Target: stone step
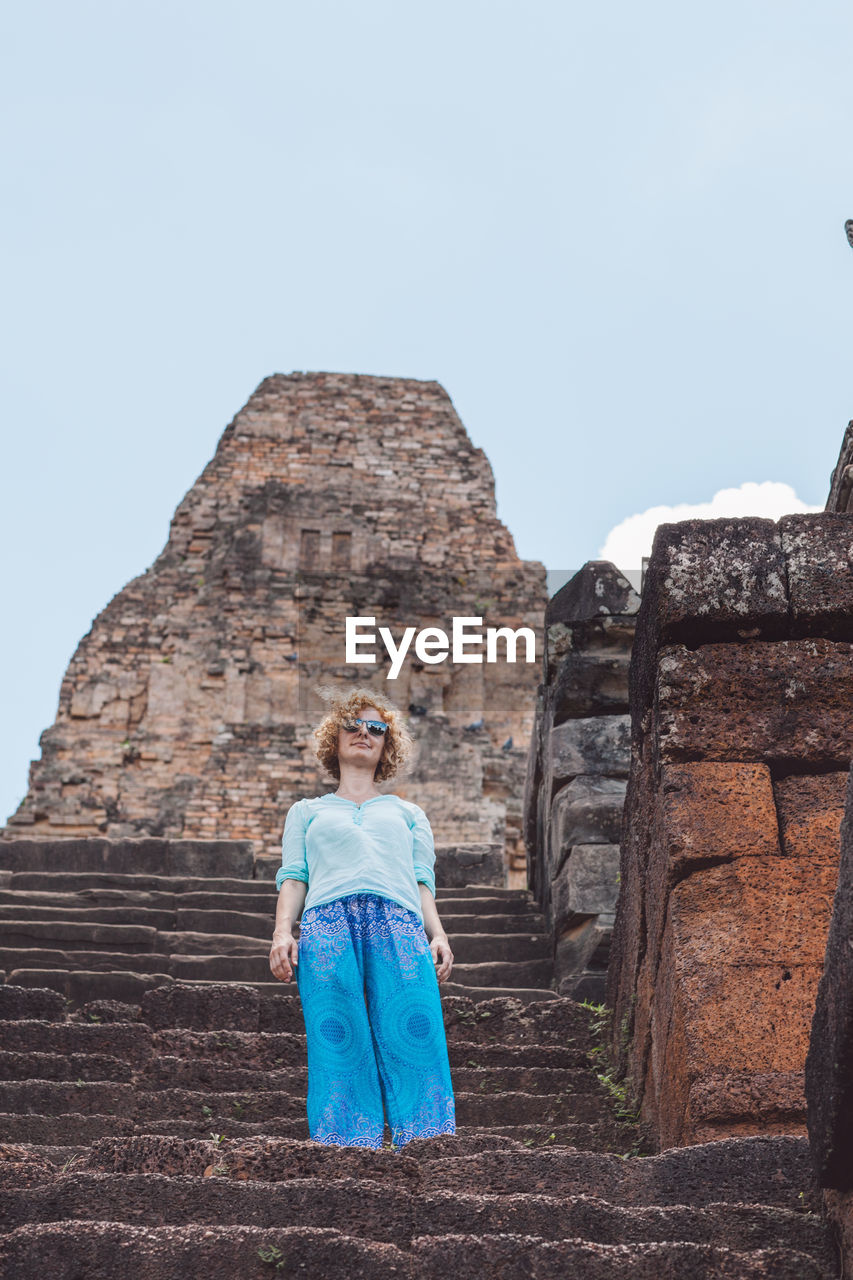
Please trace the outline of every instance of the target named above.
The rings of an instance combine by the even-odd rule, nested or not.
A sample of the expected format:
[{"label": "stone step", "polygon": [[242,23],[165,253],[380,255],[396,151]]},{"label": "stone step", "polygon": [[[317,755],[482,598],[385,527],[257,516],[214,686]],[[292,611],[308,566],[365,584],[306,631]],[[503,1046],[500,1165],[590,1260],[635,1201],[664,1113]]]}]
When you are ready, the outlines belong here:
[{"label": "stone step", "polygon": [[[28,933],[26,926],[33,922],[52,922],[121,927],[140,926],[168,935],[178,932],[226,935],[270,941],[275,919],[275,899],[262,905],[255,899],[246,898],[241,901],[237,895],[216,895],[224,900],[220,905],[206,900],[195,905],[187,904],[176,894],[171,901],[159,904],[128,901],[128,895],[116,893],[123,900],[113,905],[88,904],[80,900],[81,895],[0,893],[0,921],[4,921],[3,934],[7,946],[29,945],[20,941],[20,937],[61,937],[42,930],[39,934]],[[548,937],[543,915],[535,912],[458,912],[454,909],[441,911],[442,924],[450,937],[472,934],[534,934]],[[473,908],[470,902],[461,905]]]},{"label": "stone step", "polygon": [[[48,869],[23,868],[17,871],[0,869],[0,891],[51,894],[46,888],[48,875],[56,874],[56,891],[65,894],[85,894],[88,901],[108,902],[105,896],[110,892],[119,896],[157,893],[183,904],[203,907],[211,905],[212,900],[234,895],[258,899],[275,904],[277,896],[273,875],[268,879],[243,878],[230,876],[168,875],[134,872],[119,873],[107,870],[78,872]],[[537,912],[537,906],[530,890],[478,885],[449,888],[438,885],[435,898],[441,910],[460,903],[474,903],[472,907],[465,906],[466,912],[502,913]],[[5,845],[0,839],[0,856]]]},{"label": "stone step", "polygon": [[[29,1061],[56,1055],[82,1063],[85,1059],[105,1056],[123,1061],[132,1069],[140,1069],[163,1044],[167,1052],[177,1051],[182,1035],[186,1036],[187,1052],[191,1054],[194,1032],[156,1033],[147,1024],[135,1022],[106,1023],[47,1022],[28,1019],[0,1023],[0,1042],[3,1046],[0,1056],[0,1074],[7,1079],[25,1077],[17,1075],[19,1061],[29,1077],[38,1073],[28,1068]],[[305,1060],[305,1038],[286,1035],[265,1037],[258,1032],[253,1036],[239,1033],[244,1050],[254,1040],[261,1041],[251,1059],[257,1060],[255,1055],[291,1052],[294,1063]],[[212,1057],[220,1033],[212,1032],[209,1036],[209,1052]],[[283,1045],[295,1042],[293,1050],[285,1050]],[[270,1041],[265,1048],[263,1040]]]},{"label": "stone step", "polygon": [[[8,876],[23,872],[38,872],[42,874],[143,874],[176,877],[236,878],[273,877],[280,864],[280,857],[254,856],[254,842],[250,839],[175,839],[145,836],[133,838],[118,837],[48,838],[17,838],[0,840],[0,870]],[[438,866],[446,866],[454,878],[467,879],[487,887],[500,861],[499,846],[473,842],[461,842],[454,844],[436,844]]]},{"label": "stone step", "polygon": [[[284,1215],[304,1228],[346,1223],[347,1236],[379,1241],[405,1248],[421,1236],[469,1235],[474,1239],[507,1233],[555,1242],[581,1239],[595,1244],[626,1245],[672,1242],[703,1244],[745,1252],[759,1249],[792,1250],[812,1259],[826,1276],[835,1274],[835,1257],[830,1228],[814,1215],[776,1208],[720,1203],[703,1207],[669,1206],[665,1209],[616,1205],[589,1195],[563,1197],[533,1192],[497,1195],[455,1189],[451,1192],[421,1184],[399,1185],[387,1178],[286,1176],[280,1180],[257,1180],[242,1165],[234,1174],[229,1170],[226,1153],[218,1153],[206,1169],[176,1177],[153,1172],[108,1173],[76,1168],[46,1184],[0,1190],[0,1218],[9,1230],[39,1223],[94,1220],[148,1224],[154,1228],[195,1224],[274,1226]],[[491,1255],[481,1247],[478,1252],[484,1261]]]},{"label": "stone step", "polygon": [[[469,1155],[498,1150],[527,1154],[527,1145],[487,1128],[461,1127],[456,1134],[411,1142],[399,1159],[388,1160],[389,1151],[335,1147],[295,1138],[262,1135],[212,1140],[149,1131],[124,1138],[111,1134],[93,1144],[61,1147],[22,1143],[4,1147],[4,1161],[0,1165],[0,1185],[16,1186],[54,1180],[58,1164],[65,1173],[68,1153],[76,1154],[75,1168],[104,1173],[127,1173],[196,1174],[216,1159],[219,1152],[227,1150],[230,1169],[244,1171],[246,1176],[276,1182],[288,1177],[355,1177],[409,1187],[432,1186],[432,1177],[427,1168],[430,1158]],[[6,1175],[17,1168],[26,1174],[26,1179]]]},{"label": "stone step", "polygon": [[794,1210],[802,1209],[802,1196],[812,1185],[813,1173],[807,1137],[763,1136],[715,1141],[692,1147],[674,1148],[657,1155],[625,1160],[613,1155],[547,1149],[467,1155],[452,1136],[409,1145],[405,1150],[422,1161],[438,1162],[442,1188],[476,1186],[484,1193],[504,1194],[515,1191],[546,1190],[550,1194],[572,1195],[591,1194],[615,1203],[654,1206],[685,1204],[701,1206],[718,1202],[763,1204]]},{"label": "stone step", "polygon": [[[57,899],[71,899],[78,905],[120,906],[123,900],[164,909],[181,905],[204,908],[210,905],[232,909],[244,901],[248,910],[259,910],[259,899],[275,902],[278,896],[273,877],[246,879],[135,875],[55,872],[55,884],[49,879],[54,873],[0,871],[0,902],[8,904],[22,900],[49,905]],[[540,912],[531,890],[478,885],[450,888],[438,884],[435,897],[445,911],[510,914]]]},{"label": "stone step", "polygon": [[226,1151],[231,1171],[244,1170],[249,1177],[274,1182],[289,1178],[350,1177],[446,1191],[459,1190],[501,1195],[530,1192],[566,1196],[590,1195],[614,1204],[639,1207],[682,1205],[705,1207],[718,1203],[764,1205],[799,1212],[803,1209],[802,1191],[808,1193],[812,1169],[807,1138],[785,1136],[732,1139],[669,1150],[658,1155],[624,1159],[612,1154],[586,1153],[568,1149],[530,1150],[518,1142],[492,1139],[484,1151],[482,1136],[449,1135],[412,1141],[400,1153],[328,1146],[316,1142],[260,1137],[221,1143],[147,1134],[133,1137],[107,1137],[95,1143],[87,1155],[85,1169],[110,1173],[155,1172],[173,1175],[199,1172]]},{"label": "stone step", "polygon": [[[305,1099],[308,1083],[308,1070],[303,1049],[302,1060],[292,1065],[254,1066],[221,1063],[202,1058],[174,1056],[161,1052],[151,1055],[146,1062],[134,1064],[123,1058],[102,1054],[15,1054],[0,1050],[0,1083],[49,1081],[54,1083],[71,1081],[133,1083],[140,1089],[168,1087],[198,1091],[206,1089],[218,1093],[241,1091],[281,1091]],[[499,1092],[540,1094],[593,1093],[603,1096],[597,1079],[587,1066],[573,1067],[506,1065],[499,1067],[468,1066],[463,1062],[451,1067],[453,1091],[483,1094]]]},{"label": "stone step", "polygon": [[[96,998],[139,1002],[144,992],[168,982],[234,984],[272,994],[287,985],[275,979],[270,971],[268,955],[253,957],[162,955],[119,953],[41,951],[15,953],[15,966],[7,969],[7,984],[51,986],[77,1003]],[[452,972],[454,993],[461,988],[488,989],[489,998],[502,991],[515,994],[517,989],[549,993],[554,967],[549,959],[454,964]],[[449,981],[442,989],[452,988]]]},{"label": "stone step", "polygon": [[780,1249],[734,1250],[721,1246],[687,1243],[607,1245],[571,1240],[552,1242],[526,1236],[415,1236],[408,1251],[390,1243],[349,1236],[334,1228],[291,1226],[221,1226],[216,1223],[161,1227],[101,1221],[74,1221],[21,1227],[0,1240],[0,1259],[5,1273],[19,1280],[39,1280],[47,1272],[53,1280],[108,1280],[116,1275],[116,1266],[132,1259],[133,1280],[208,1280],[212,1277],[238,1276],[245,1280],[269,1276],[271,1266],[286,1266],[288,1275],[303,1272],[317,1280],[393,1275],[398,1280],[466,1280],[481,1277],[484,1270],[505,1278],[537,1276],[537,1280],[556,1280],[574,1274],[589,1280],[698,1280],[822,1280],[828,1275],[819,1262],[798,1251]]},{"label": "stone step", "polygon": [[[277,981],[229,984],[216,981],[180,980],[168,974],[140,974],[129,971],[109,972],[51,969],[32,969],[20,968],[7,973],[5,984],[0,981],[0,990],[50,989],[73,1009],[78,1009],[88,1004],[106,1001],[138,1005],[149,993],[168,985],[183,990],[208,987],[218,992],[229,986],[242,993],[252,992],[268,1000],[286,995],[289,989],[295,990],[295,982],[288,984]],[[449,981],[442,984],[441,995],[467,998],[479,1003],[499,997],[518,999],[524,1003],[543,1002],[559,999],[558,994],[548,987],[481,987],[460,982]],[[0,1019],[16,1015],[0,1012]]]},{"label": "stone step", "polygon": [[526,901],[533,904],[534,899],[532,891],[526,888],[511,888],[502,886],[477,884],[473,883],[468,885],[451,887],[438,886],[437,894],[451,898],[467,897],[488,898],[500,898],[507,902],[515,901]]},{"label": "stone step", "polygon": [[[94,1062],[104,1058],[139,1071],[154,1057],[166,1056],[179,1060],[204,1061],[219,1067],[236,1066],[260,1072],[306,1065],[305,1034],[292,1033],[200,1032],[179,1029],[154,1032],[147,1024],[133,1023],[51,1023],[21,1020],[4,1024],[0,1060],[0,1079],[61,1078],[48,1060],[70,1063],[68,1071],[75,1079],[88,1060]],[[538,1068],[587,1068],[589,1055],[582,1049],[558,1045],[483,1044],[451,1040],[447,1043],[451,1066],[488,1069],[529,1067]]]},{"label": "stone step", "polygon": [[621,1122],[611,1117],[595,1121],[566,1123],[471,1126],[457,1125],[457,1136],[475,1135],[519,1144],[526,1149],[553,1149],[569,1147],[583,1152],[616,1153],[620,1155],[652,1154],[646,1150],[636,1125]]},{"label": "stone step", "polygon": [[143,873],[171,877],[231,877],[252,878],[254,866],[254,844],[252,840],[212,839],[167,839],[158,837],[117,838],[98,837],[37,839],[0,839],[0,869],[10,873],[69,874],[122,875]]},{"label": "stone step", "polygon": [[[266,1124],[280,1119],[301,1119],[306,1111],[304,1091],[249,1087],[239,1090],[146,1087],[146,1081],[73,1081],[32,1079],[27,1081],[0,1081],[0,1112],[10,1114],[41,1115],[76,1114],[126,1116],[138,1124],[172,1118],[196,1120],[215,1125],[230,1118]],[[593,1122],[607,1118],[611,1112],[607,1097],[594,1080],[592,1088],[581,1091],[565,1089],[556,1093],[538,1093],[504,1090],[469,1092],[454,1087],[457,1123],[468,1125],[497,1125]],[[483,1085],[491,1084],[490,1073],[484,1073]]]},{"label": "stone step", "polygon": [[32,862],[20,840],[9,858],[0,848],[0,968],[0,1136],[0,1274],[26,1278],[50,1265],[52,1280],[133,1273],[133,1277],[267,1275],[278,1261],[290,1272],[448,1280],[482,1275],[562,1280],[565,1275],[680,1278],[827,1277],[837,1273],[834,1245],[824,1223],[804,1210],[812,1172],[805,1139],[733,1139],[641,1158],[640,1130],[615,1118],[612,1099],[591,1066],[596,1013],[552,991],[551,940],[530,892],[477,885],[438,892],[438,906],[455,954],[453,981],[440,986],[459,1128],[455,1135],[409,1143],[402,1152],[331,1147],[307,1141],[305,1024],[296,986],[273,979],[267,962],[276,902],[273,859],[252,862],[250,848],[215,849],[217,842],[45,841]]},{"label": "stone step", "polygon": [[[259,1122],[233,1119],[219,1119],[215,1126],[205,1117],[194,1119],[149,1119],[139,1122],[124,1117],[68,1113],[53,1116],[0,1114],[0,1131],[5,1141],[49,1152],[63,1153],[61,1160],[84,1153],[94,1141],[122,1136],[126,1139],[155,1136],[160,1139],[209,1140],[215,1132],[229,1140],[262,1139],[266,1141],[308,1141],[309,1135],[306,1115]],[[566,1147],[585,1152],[635,1153],[639,1145],[636,1127],[608,1119],[594,1121],[506,1126],[458,1124],[455,1142],[472,1137],[478,1143],[472,1150],[494,1150],[496,1143],[509,1144],[508,1148],[526,1151]],[[385,1139],[390,1145],[391,1135],[386,1124]]]},{"label": "stone step", "polygon": [[517,987],[534,988],[547,988],[553,979],[553,961],[549,958],[534,960],[506,960],[454,963],[452,973],[458,983],[473,987],[512,990]]},{"label": "stone step", "polygon": [[[30,1148],[60,1163],[68,1157],[84,1154],[96,1139],[123,1135],[127,1138],[156,1135],[162,1137],[188,1139],[210,1139],[212,1127],[205,1121],[169,1120],[119,1123],[115,1117],[70,1113],[56,1116],[0,1114],[0,1124],[6,1142]],[[499,1142],[524,1150],[570,1148],[583,1152],[648,1155],[636,1126],[607,1118],[599,1120],[548,1124],[490,1125],[457,1125],[455,1139],[475,1137],[483,1150],[494,1150]],[[218,1122],[217,1130],[224,1139],[234,1140],[260,1137],[267,1139],[309,1140],[308,1120],[304,1117],[259,1123],[232,1120]],[[386,1124],[385,1140],[390,1145],[392,1135]]]},{"label": "stone step", "polygon": [[[451,980],[442,984],[442,997],[453,996],[465,997],[479,1003],[496,998],[515,998],[527,1003],[550,1001],[559,998],[558,994],[549,987],[513,987],[505,986],[481,987],[472,983],[456,982]],[[455,964],[453,972],[458,972]]]},{"label": "stone step", "polygon": [[[81,920],[70,921],[58,915],[55,920],[6,920],[2,927],[0,966],[9,971],[22,967],[68,967],[64,964],[47,966],[44,962],[48,957],[73,957],[81,962],[80,967],[128,967],[128,960],[159,967],[177,957],[190,957],[195,961],[208,958],[237,962],[264,962],[268,972],[273,922],[265,922],[265,932],[256,936],[207,932],[163,931],[137,923],[113,924]],[[496,933],[481,931],[468,934],[451,933],[447,930],[456,963],[492,963],[540,960],[550,960],[553,950],[550,938],[546,933]],[[214,913],[208,913],[207,925],[214,922]]]},{"label": "stone step", "polygon": [[799,1249],[770,1247],[741,1250],[720,1244],[673,1241],[632,1244],[599,1244],[576,1239],[548,1241],[535,1237],[500,1233],[492,1235],[419,1236],[412,1243],[413,1280],[439,1280],[451,1271],[455,1280],[480,1280],[485,1273],[506,1278],[535,1276],[537,1280],[561,1280],[574,1275],[590,1280],[727,1280],[834,1280],[838,1275],[836,1264],[822,1261],[828,1250],[820,1250],[817,1258]]},{"label": "stone step", "polygon": [[[272,990],[259,993],[254,987],[235,984],[185,984],[166,980],[142,993],[142,1002],[105,1001],[88,994],[66,1021],[67,1001],[58,991],[36,986],[0,985],[0,1022],[37,1018],[52,1025],[89,1026],[92,1019],[102,1023],[101,1051],[107,1051],[111,1027],[117,1027],[116,1036],[123,1038],[128,1021],[157,1031],[179,1029],[207,1034],[305,1033],[300,999],[292,984],[267,984]],[[441,1003],[448,1043],[459,1041],[481,1044],[524,1045],[549,1045],[588,1050],[594,1045],[591,1010],[555,993],[514,991],[505,995],[471,989],[452,990],[453,983],[442,986]],[[108,978],[113,975],[77,974],[80,979]]]}]

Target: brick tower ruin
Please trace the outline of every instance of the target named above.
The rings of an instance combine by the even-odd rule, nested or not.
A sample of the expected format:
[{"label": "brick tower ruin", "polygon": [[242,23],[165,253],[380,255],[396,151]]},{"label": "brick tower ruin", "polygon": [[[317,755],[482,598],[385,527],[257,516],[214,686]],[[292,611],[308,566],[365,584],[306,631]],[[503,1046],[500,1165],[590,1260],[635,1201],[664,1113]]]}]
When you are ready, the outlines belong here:
[{"label": "brick tower ruin", "polygon": [[[40,735],[41,759],[31,763],[28,792],[1,837],[136,837],[252,839],[257,856],[278,853],[284,815],[293,798],[325,789],[311,750],[310,731],[324,710],[317,684],[369,684],[407,710],[419,750],[414,767],[393,789],[426,807],[438,840],[500,845],[523,878],[520,811],[526,752],[534,714],[546,593],[544,566],[518,559],[511,535],[496,516],[493,475],[484,451],[473,447],[447,393],[437,382],[320,372],[268,376],[225,429],[213,457],[175,511],[166,546],[153,565],[115,595],[80,642],[62,681],[56,721]],[[406,626],[450,628],[453,616],[482,618],[482,627],[530,627],[536,634],[536,660],[482,662],[419,662],[411,649],[397,679],[389,680],[390,658],[377,639],[375,665],[346,664],[345,617],[373,617],[399,640]]]}]

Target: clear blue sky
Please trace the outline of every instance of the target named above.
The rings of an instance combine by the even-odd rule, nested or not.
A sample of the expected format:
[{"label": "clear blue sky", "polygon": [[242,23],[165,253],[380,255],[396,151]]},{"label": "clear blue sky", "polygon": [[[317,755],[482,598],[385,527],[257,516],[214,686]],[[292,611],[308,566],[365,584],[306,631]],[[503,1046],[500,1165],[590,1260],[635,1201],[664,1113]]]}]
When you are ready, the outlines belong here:
[{"label": "clear blue sky", "polygon": [[823,507],[844,427],[853,412],[853,258],[842,231],[853,210],[851,150],[853,10],[844,3],[582,4],[562,0],[351,3],[35,1],[7,7],[0,21],[0,95],[4,119],[2,401],[4,416],[0,822],[21,799],[40,731],[54,720],[60,679],[78,641],[110,598],[162,550],[172,512],[211,456],[221,431],[264,376],[276,371],[336,370],[440,380],[495,471],[498,509],[522,556],[565,570],[597,557],[614,527],[649,508],[710,503],[718,490],[768,482],[787,485],[799,504]]}]

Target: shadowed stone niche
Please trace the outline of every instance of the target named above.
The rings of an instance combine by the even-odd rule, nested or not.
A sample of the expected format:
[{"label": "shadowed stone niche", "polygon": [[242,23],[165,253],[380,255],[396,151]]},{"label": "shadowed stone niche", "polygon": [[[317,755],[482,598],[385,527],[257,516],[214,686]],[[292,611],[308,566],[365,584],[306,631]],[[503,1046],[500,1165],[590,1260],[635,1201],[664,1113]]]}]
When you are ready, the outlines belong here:
[{"label": "shadowed stone niche", "polygon": [[646,575],[630,669],[631,757],[621,848],[621,885],[608,974],[607,1001],[613,1011],[612,1049],[650,1132],[662,1148],[753,1134],[805,1134],[804,1065],[838,873],[840,827],[853,743],[853,575],[844,566],[853,540],[853,518],[845,513],[789,515],[776,522],[759,518],[692,520],[658,526]]},{"label": "shadowed stone niche", "polygon": [[[387,787],[424,806],[441,845],[475,845],[465,873],[519,886],[526,876],[520,814],[527,744],[533,721],[546,593],[544,565],[519,560],[510,533],[496,517],[493,475],[484,451],[473,447],[445,389],[436,382],[319,372],[268,376],[227,427],[213,456],[174,513],[167,545],[151,567],[127,584],[103,609],[77,647],[61,684],[56,720],[40,737],[41,758],[31,763],[28,793],[1,833],[3,839],[85,837],[250,840],[270,876],[279,864],[282,826],[292,800],[331,789],[311,755],[310,732],[325,710],[317,684],[363,684],[384,692],[407,713],[419,753],[411,772]],[[377,630],[384,625],[398,643],[406,627],[450,629],[453,617],[480,618],[482,628],[529,628],[534,634],[534,661],[527,662],[523,643],[513,663],[503,640],[490,664],[482,641],[466,648],[466,661],[410,651],[396,676]],[[374,617],[376,642],[357,651],[373,663],[346,661],[345,618]]]},{"label": "shadowed stone niche", "polygon": [[525,829],[529,883],[553,931],[556,989],[563,995],[600,1001],[604,996],[610,939],[619,888],[619,842],[630,755],[630,717],[628,713],[628,670],[639,598],[625,577],[609,562],[590,561],[550,600],[546,613],[546,647],[525,791]]}]

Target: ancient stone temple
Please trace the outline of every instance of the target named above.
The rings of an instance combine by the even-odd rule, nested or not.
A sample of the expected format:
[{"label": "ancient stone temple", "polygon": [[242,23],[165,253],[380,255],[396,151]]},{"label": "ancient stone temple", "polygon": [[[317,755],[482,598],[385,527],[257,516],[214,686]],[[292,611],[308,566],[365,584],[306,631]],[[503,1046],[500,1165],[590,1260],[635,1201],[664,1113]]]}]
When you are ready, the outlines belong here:
[{"label": "ancient stone temple", "polygon": [[[524,869],[520,812],[527,745],[533,720],[546,595],[544,566],[519,560],[510,534],[496,516],[493,475],[483,451],[473,447],[446,391],[436,382],[319,372],[268,376],[224,430],[214,456],[176,509],[166,546],[153,565],[115,594],[80,642],[62,681],[56,720],[41,736],[41,759],[31,763],[28,794],[2,831],[2,837],[138,837],[252,839],[256,855],[277,854],[284,816],[293,798],[327,789],[310,750],[309,732],[324,710],[317,685],[358,683],[380,688],[408,713],[419,751],[413,770],[393,788],[425,806],[438,840],[506,847],[508,859]],[[468,643],[447,655],[431,632],[417,655],[414,638],[398,673],[378,628],[387,628],[396,646],[407,629],[442,628],[450,637],[453,617],[468,619]],[[534,633],[535,653],[497,633],[490,663],[486,629],[526,628]],[[347,655],[346,618],[360,618],[361,645]]]},{"label": "ancient stone temple", "polygon": [[[853,1266],[851,935],[853,931],[853,587],[850,516],[835,511],[780,520],[691,521],[659,527],[640,600],[613,564],[588,561],[546,609],[541,566],[520,564],[494,510],[490,473],[437,384],[320,374],[269,378],[227,430],[213,460],[180,507],[164,554],[103,611],[72,661],[27,799],[0,841],[0,1029],[4,1041],[0,1085],[0,1276],[114,1276],[117,1258],[130,1255],[142,1280],[201,1274],[260,1276],[275,1268],[308,1275],[470,1280],[483,1276],[836,1280]],[[497,849],[516,826],[534,702],[524,825],[530,851],[530,887],[440,878],[437,897],[456,961],[441,996],[456,1107],[457,1133],[417,1136],[401,1150],[333,1147],[309,1139],[305,1026],[299,993],[271,975],[270,942],[280,819],[291,797],[320,785],[309,753],[308,728],[320,713],[317,681],[395,683],[386,652],[371,668],[346,660],[343,617],[373,618],[399,640],[404,625],[448,629],[451,616],[537,630],[540,665],[433,662],[423,642],[395,680],[421,749],[408,794],[425,803],[438,833]],[[605,1011],[574,999],[599,990],[617,892]],[[805,1132],[804,1061],[819,978],[822,993],[809,1051],[809,1143]],[[400,1054],[422,1053],[413,1024],[401,1029]],[[844,858],[830,926],[844,804]]]}]

